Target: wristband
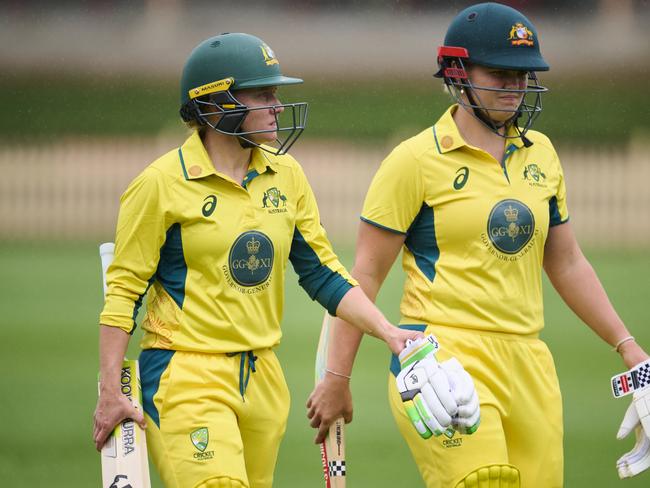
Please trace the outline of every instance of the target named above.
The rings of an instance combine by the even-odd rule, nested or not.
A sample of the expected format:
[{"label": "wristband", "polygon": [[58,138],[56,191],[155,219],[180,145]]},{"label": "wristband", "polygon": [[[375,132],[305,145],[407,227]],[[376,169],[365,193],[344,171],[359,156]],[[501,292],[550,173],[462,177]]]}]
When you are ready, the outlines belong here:
[{"label": "wristband", "polygon": [[628,395],[649,385],[650,385],[650,360],[646,360],[630,370],[620,374],[616,375],[611,378],[611,386],[613,395],[617,398]]},{"label": "wristband", "polygon": [[628,336],[618,341],[615,345],[612,350],[614,352],[619,352],[619,347],[623,344],[630,341],[635,341],[635,338],[632,336]]},{"label": "wristband", "polygon": [[351,376],[336,372],[332,370],[326,368],[325,370],[326,372],[331,374],[337,376],[349,379],[351,379]]}]

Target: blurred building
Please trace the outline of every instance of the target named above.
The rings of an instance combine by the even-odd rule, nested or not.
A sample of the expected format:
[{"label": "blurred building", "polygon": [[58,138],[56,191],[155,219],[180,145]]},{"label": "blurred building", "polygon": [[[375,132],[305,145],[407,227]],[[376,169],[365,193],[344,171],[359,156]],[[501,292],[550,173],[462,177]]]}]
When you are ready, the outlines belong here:
[{"label": "blurred building", "polygon": [[[0,2],[0,41],[6,48],[0,51],[0,68],[15,70],[81,70],[86,73],[145,73],[176,76],[186,56],[201,39],[223,32],[250,32],[267,40],[277,52],[283,53],[282,62],[287,69],[322,76],[371,76],[399,72],[406,76],[423,70],[423,60],[430,59],[429,72],[435,61],[435,48],[442,40],[449,21],[458,10],[475,2],[470,1],[414,0],[393,1],[367,0],[306,0],[299,2],[280,0],[242,2],[173,0],[109,1],[105,0],[63,1],[47,4],[33,0]],[[510,0],[504,2],[534,16],[545,54],[555,72],[566,70],[627,69],[650,65],[650,34],[647,28],[650,12],[646,0],[582,0],[571,2],[556,0]]]},{"label": "blurred building", "polygon": [[[47,76],[64,72],[69,79],[93,76],[103,80],[122,80],[145,76],[176,81],[186,56],[199,41],[221,32],[250,32],[267,40],[280,55],[284,70],[316,81],[363,79],[380,82],[398,77],[431,80],[437,48],[454,13],[473,1],[407,0],[390,2],[377,0],[323,0],[244,2],[169,0],[101,0],[44,2],[17,0],[0,2],[0,68],[5,76],[20,74],[34,80],[32,90],[47,89]],[[32,144],[28,128],[19,140],[12,140],[0,132],[0,240],[43,239],[112,239],[119,196],[130,179],[152,159],[180,142],[178,134],[94,139],[69,136],[48,141],[45,145]],[[650,68],[650,11],[646,0],[582,0],[571,2],[556,0],[509,0],[504,2],[532,15],[539,31],[543,51],[552,68],[548,76],[576,77],[586,93],[592,84],[612,84],[624,91],[630,77],[645,80]],[[576,231],[586,244],[593,246],[650,246],[650,194],[645,187],[650,178],[650,147],[642,133],[612,148],[566,147],[560,151],[569,184],[569,205]],[[363,196],[371,177],[386,152],[389,140],[370,148],[339,141],[318,142],[302,139],[292,152],[299,158],[315,188],[327,229],[336,241],[354,236]],[[27,121],[38,120],[44,107],[30,106],[29,90],[15,106],[29,114]],[[49,110],[68,104],[64,117],[74,116],[76,98],[70,97],[47,105]],[[613,104],[615,100],[593,100],[593,104]],[[10,122],[16,115],[5,110],[2,115]],[[589,112],[578,123],[590,125]],[[630,110],[645,110],[647,100]],[[96,122],[101,130],[101,113]]]}]

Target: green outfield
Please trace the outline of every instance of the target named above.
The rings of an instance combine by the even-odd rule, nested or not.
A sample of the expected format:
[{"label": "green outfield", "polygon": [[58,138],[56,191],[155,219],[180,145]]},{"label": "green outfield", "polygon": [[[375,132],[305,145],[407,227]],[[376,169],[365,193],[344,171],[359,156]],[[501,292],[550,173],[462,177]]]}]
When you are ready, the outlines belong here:
[{"label": "green outfield", "polygon": [[[0,318],[0,485],[14,487],[100,487],[99,457],[91,443],[92,413],[96,399],[97,359],[97,317],[101,305],[100,268],[95,244],[59,244],[50,248],[34,244],[0,244],[0,300],[2,311]],[[608,385],[608,377],[624,368],[618,358],[568,311],[547,286],[546,316],[548,325],[544,335],[554,353],[562,387],[565,409],[566,487],[638,487],[650,485],[650,472],[625,483],[618,481],[614,465],[618,456],[632,447],[632,441],[617,442],[614,437],[628,400],[613,400]],[[388,351],[374,339],[366,339],[352,377],[356,418],[347,431],[348,486],[353,488],[416,487],[423,486],[405,445],[397,433],[385,398]],[[287,288],[284,340],[279,351],[292,394],[292,411],[277,470],[275,487],[283,488],[322,487],[319,451],[312,441],[314,433],[307,425],[304,404],[312,386],[314,356],[323,311],[298,289],[293,274]],[[620,253],[602,252],[588,253],[618,310],[640,341],[650,348],[649,280],[650,260],[648,252]],[[380,297],[380,303],[391,319],[395,319],[399,297],[399,272],[393,271]],[[153,486],[161,486],[156,477]]]}]

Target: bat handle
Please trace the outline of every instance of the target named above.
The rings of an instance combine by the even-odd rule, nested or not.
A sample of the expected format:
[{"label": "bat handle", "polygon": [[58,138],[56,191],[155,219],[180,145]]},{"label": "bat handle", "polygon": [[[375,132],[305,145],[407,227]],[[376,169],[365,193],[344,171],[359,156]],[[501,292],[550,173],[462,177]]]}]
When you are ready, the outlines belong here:
[{"label": "bat handle", "polygon": [[104,295],[106,294],[107,290],[107,282],[106,278],[107,270],[113,259],[114,255],[115,244],[112,242],[107,242],[99,245],[99,252],[101,261],[102,269],[102,279]]}]

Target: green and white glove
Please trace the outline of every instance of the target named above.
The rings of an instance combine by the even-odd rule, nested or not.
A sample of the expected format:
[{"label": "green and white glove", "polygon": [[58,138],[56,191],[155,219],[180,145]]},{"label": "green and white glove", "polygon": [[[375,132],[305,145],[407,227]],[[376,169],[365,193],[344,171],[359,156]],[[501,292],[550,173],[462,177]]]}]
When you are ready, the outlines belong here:
[{"label": "green and white glove", "polygon": [[407,342],[406,348],[399,355],[401,370],[396,379],[397,385],[407,414],[421,437],[427,439],[433,435],[438,436],[444,434],[451,438],[456,427],[461,433],[472,434],[478,427],[480,420],[478,399],[472,379],[456,359],[451,359],[440,364],[434,356],[440,345],[432,334],[424,338]]},{"label": "green and white glove", "polygon": [[621,440],[626,437],[633,431],[635,432],[636,442],[633,449],[619,458],[616,465],[618,474],[621,479],[632,477],[650,468],[650,361],[646,361],[627,372],[612,378],[612,387],[614,395],[618,397],[633,393],[633,402],[628,408],[617,434],[617,439]]}]

